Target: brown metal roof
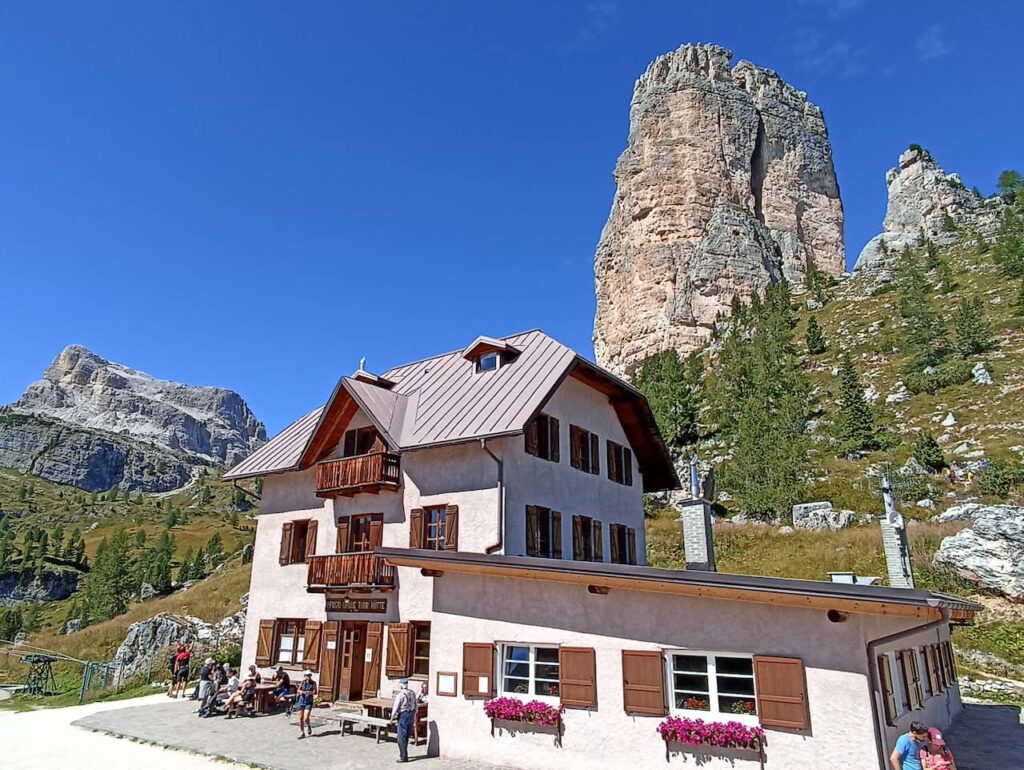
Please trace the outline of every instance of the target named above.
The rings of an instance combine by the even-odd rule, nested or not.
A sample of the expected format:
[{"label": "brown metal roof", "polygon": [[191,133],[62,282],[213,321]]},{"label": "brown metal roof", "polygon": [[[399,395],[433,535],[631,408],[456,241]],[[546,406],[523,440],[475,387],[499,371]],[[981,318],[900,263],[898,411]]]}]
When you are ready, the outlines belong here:
[{"label": "brown metal roof", "polygon": [[228,471],[223,478],[229,480],[272,474],[295,468],[324,408],[320,407],[310,412],[286,427],[283,431]]},{"label": "brown metal roof", "polygon": [[646,400],[639,392],[540,331],[535,330],[499,340],[517,351],[514,361],[495,370],[479,373],[463,356],[463,349],[391,369],[382,376],[394,386],[384,388],[364,379],[342,378],[324,410],[293,424],[251,457],[271,457],[268,451],[287,435],[290,445],[300,441],[300,430],[305,430],[304,450],[275,454],[276,463],[245,461],[225,475],[229,479],[299,468],[300,463],[316,461],[317,448],[306,453],[315,434],[315,447],[336,445],[346,421],[342,412],[353,399],[374,423],[392,449],[399,451],[521,433],[566,376],[573,375],[610,396],[640,463],[645,491],[677,487],[679,482]]}]

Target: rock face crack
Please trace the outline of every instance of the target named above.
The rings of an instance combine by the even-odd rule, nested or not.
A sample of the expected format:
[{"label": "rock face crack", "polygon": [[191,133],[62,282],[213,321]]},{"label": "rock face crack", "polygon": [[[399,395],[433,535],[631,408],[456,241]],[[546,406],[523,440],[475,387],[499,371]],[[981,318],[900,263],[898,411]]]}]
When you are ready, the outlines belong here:
[{"label": "rock face crack", "polygon": [[765,150],[766,141],[766,133],[763,118],[758,114],[757,130],[753,151],[750,162],[750,183],[753,199],[754,217],[764,225],[763,201],[762,201],[767,162]]}]

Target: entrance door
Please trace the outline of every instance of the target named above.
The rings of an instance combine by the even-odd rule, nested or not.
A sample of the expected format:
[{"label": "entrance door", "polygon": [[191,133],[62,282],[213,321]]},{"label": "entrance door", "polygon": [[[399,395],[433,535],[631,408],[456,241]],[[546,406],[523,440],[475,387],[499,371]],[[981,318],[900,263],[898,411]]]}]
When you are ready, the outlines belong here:
[{"label": "entrance door", "polygon": [[336,699],[336,686],[339,669],[338,665],[340,652],[338,643],[339,631],[339,622],[334,620],[324,622],[323,639],[323,645],[320,652],[320,664],[318,693],[321,699],[331,701]]},{"label": "entrance door", "polygon": [[343,621],[341,632],[341,645],[338,700],[358,700],[362,698],[363,688],[364,661],[366,648],[366,622]]}]

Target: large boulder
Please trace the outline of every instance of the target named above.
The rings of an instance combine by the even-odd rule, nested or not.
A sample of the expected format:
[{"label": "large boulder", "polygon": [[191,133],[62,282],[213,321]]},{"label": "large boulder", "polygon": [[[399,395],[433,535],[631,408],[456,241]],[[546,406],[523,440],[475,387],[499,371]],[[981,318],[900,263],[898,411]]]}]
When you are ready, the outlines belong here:
[{"label": "large boulder", "polygon": [[1024,508],[1010,505],[981,506],[971,512],[972,526],[944,539],[934,558],[936,564],[950,567],[962,576],[980,587],[997,592],[1014,601],[1024,601]]},{"label": "large boulder", "polygon": [[794,505],[792,511],[793,524],[795,528],[813,531],[834,530],[842,529],[853,525],[856,520],[856,512],[848,510],[835,510],[830,502],[816,502]]}]

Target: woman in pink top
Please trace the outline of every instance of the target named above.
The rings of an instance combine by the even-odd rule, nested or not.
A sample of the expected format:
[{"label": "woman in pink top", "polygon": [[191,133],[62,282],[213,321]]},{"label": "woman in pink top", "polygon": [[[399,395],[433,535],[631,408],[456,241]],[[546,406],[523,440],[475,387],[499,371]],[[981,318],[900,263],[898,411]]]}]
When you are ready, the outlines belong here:
[{"label": "woman in pink top", "polygon": [[922,749],[919,756],[923,770],[957,770],[955,761],[952,754],[944,740],[941,731],[937,728],[931,727],[929,731],[929,741],[926,747]]}]

